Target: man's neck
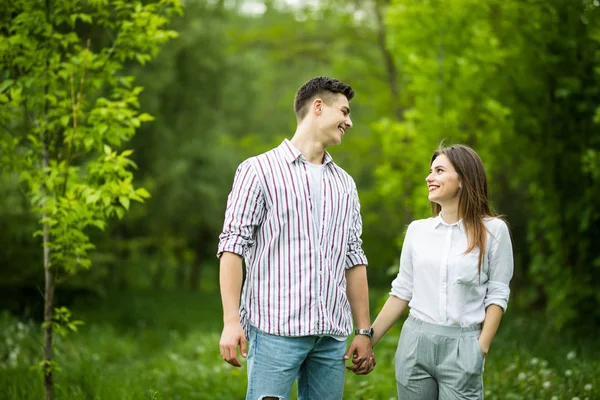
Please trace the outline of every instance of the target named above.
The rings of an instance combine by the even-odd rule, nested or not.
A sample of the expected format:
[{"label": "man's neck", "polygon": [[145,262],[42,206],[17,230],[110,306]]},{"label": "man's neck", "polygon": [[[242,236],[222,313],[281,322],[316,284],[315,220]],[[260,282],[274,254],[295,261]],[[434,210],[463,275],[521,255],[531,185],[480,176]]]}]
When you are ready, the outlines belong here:
[{"label": "man's neck", "polygon": [[325,152],[325,146],[321,143],[313,139],[308,131],[299,126],[290,142],[302,153],[302,154],[307,161],[313,164],[317,164],[319,165],[323,163]]}]

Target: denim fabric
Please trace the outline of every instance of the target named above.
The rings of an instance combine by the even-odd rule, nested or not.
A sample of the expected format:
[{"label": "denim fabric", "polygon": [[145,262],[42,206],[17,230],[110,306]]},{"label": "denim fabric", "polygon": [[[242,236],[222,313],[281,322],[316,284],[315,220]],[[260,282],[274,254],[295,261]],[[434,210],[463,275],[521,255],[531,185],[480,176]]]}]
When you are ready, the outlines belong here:
[{"label": "denim fabric", "polygon": [[246,400],[259,400],[269,396],[284,400],[289,399],[294,380],[298,380],[298,400],[341,400],[343,395],[345,368],[344,356],[346,349],[346,341],[340,341],[328,336],[312,336],[290,337],[278,336],[265,333],[251,326],[249,338],[249,349],[247,361],[248,377],[248,386]]}]

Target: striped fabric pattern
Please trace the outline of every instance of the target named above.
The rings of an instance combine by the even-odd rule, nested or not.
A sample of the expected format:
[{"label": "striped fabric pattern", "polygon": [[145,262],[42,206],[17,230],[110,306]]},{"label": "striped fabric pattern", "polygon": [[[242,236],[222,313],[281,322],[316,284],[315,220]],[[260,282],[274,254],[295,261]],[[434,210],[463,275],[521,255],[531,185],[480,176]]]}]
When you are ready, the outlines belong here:
[{"label": "striped fabric pattern", "polygon": [[325,335],[346,336],[352,332],[352,319],[350,306],[346,296],[345,270],[357,265],[367,265],[361,242],[362,224],[359,201],[355,183],[347,173],[335,164],[329,154],[325,153],[322,187],[321,222],[319,230],[312,216],[313,206],[306,163],[301,153],[286,139],[279,147],[245,161],[238,168],[227,204],[223,229],[220,237],[217,256],[229,251],[245,258],[246,272],[240,309],[241,323],[248,335],[248,323],[267,333],[283,336]]}]

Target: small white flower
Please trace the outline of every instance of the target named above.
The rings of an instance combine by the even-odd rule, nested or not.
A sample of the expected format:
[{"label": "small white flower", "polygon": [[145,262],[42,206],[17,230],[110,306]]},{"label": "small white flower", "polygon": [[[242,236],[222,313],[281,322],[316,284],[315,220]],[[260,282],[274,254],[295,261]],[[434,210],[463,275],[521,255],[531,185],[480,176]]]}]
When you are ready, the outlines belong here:
[{"label": "small white flower", "polygon": [[532,365],[537,365],[539,363],[539,359],[535,357],[533,358],[532,358],[530,362],[531,362]]},{"label": "small white flower", "polygon": [[567,358],[568,360],[572,360],[576,358],[576,353],[575,351],[571,351],[567,354]]},{"label": "small white flower", "polygon": [[540,365],[541,365],[542,368],[546,368],[548,366],[548,362],[546,360],[542,360]]},{"label": "small white flower", "polygon": [[550,388],[551,387],[551,383],[550,381],[546,381],[543,383],[543,387],[546,389]]},{"label": "small white flower", "polygon": [[572,376],[572,371],[569,369],[565,371],[565,375],[568,377]]},{"label": "small white flower", "polygon": [[584,390],[589,391],[591,391],[593,387],[592,384],[589,383],[584,386]]},{"label": "small white flower", "polygon": [[527,374],[523,372],[520,372],[518,375],[518,379],[521,380],[525,380],[527,378]]}]

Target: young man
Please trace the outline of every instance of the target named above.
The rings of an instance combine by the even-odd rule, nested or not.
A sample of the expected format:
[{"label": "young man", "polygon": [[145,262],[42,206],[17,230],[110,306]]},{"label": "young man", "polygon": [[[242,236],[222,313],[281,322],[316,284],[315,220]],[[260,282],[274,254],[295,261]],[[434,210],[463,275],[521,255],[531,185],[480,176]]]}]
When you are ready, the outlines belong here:
[{"label": "young man", "polygon": [[[371,336],[366,267],[367,260],[361,247],[362,222],[356,186],[352,178],[332,161],[325,147],[339,144],[348,129],[352,127],[349,102],[354,96],[353,88],[333,78],[317,77],[305,83],[296,94],[294,105],[298,124],[292,140],[285,140],[275,149],[244,161],[238,168],[228,202],[217,255],[220,259],[220,283],[224,314],[224,327],[220,343],[221,356],[231,365],[241,366],[237,351],[247,358],[248,378],[247,400],[289,398],[293,382],[298,379],[299,400],[340,400],[343,394],[345,359],[352,358],[352,365],[347,368],[358,374],[367,374],[374,368],[374,362],[370,341]],[[346,353],[346,338],[352,331],[352,316],[356,325],[355,337]],[[240,301],[243,276],[242,256],[246,264],[246,276]]]}]

